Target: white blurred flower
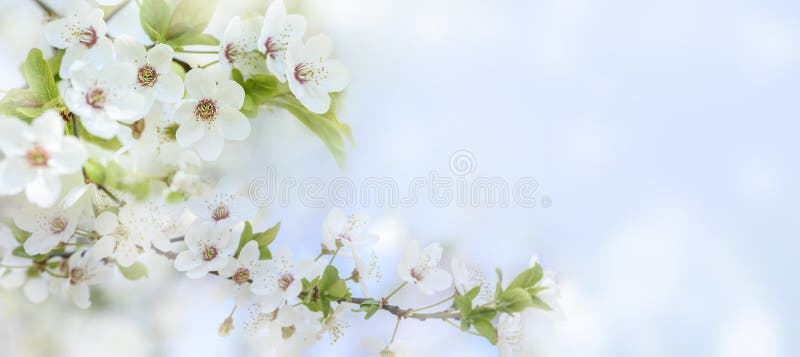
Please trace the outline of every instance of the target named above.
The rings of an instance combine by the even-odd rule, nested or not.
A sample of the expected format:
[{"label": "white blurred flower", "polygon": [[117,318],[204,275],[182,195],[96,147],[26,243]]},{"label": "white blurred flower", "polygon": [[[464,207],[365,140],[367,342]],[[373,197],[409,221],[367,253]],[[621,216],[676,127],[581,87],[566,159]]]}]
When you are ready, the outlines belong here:
[{"label": "white blurred flower", "polygon": [[257,214],[258,210],[256,206],[246,197],[231,189],[226,184],[220,184],[217,189],[204,195],[191,197],[187,202],[187,206],[191,213],[198,217],[193,225],[192,229],[208,229],[207,225],[219,231],[229,230],[235,225],[250,220]]},{"label": "white blurred flower", "polygon": [[174,262],[174,267],[180,271],[186,271],[189,278],[195,279],[204,277],[209,271],[218,271],[226,266],[231,255],[236,248],[237,242],[232,238],[228,232],[223,232],[213,229],[201,229],[191,231],[186,235],[184,239],[188,249],[183,251],[178,254]]},{"label": "white blurred flower", "polygon": [[60,49],[66,49],[61,64],[59,74],[61,78],[68,79],[71,75],[70,70],[72,65],[79,60],[89,61],[96,65],[107,62],[111,59],[112,49],[111,41],[106,36],[106,24],[103,18],[105,13],[100,9],[96,8],[83,1],[76,1],[63,17],[50,22],[45,27],[45,36],[49,44]]},{"label": "white blurred flower", "polygon": [[223,35],[220,46],[219,55],[219,62],[221,66],[226,73],[230,72],[232,68],[240,70],[244,77],[248,77],[254,74],[265,73],[266,69],[264,54],[258,51],[257,41],[263,21],[262,17],[255,17],[242,20],[239,16],[235,16],[229,23]]},{"label": "white blurred flower", "polygon": [[378,236],[366,232],[368,221],[366,216],[362,214],[353,214],[345,216],[344,212],[339,208],[333,208],[323,222],[323,239],[322,243],[326,250],[335,250],[339,247],[358,247],[373,244],[378,241]]},{"label": "white blurred flower", "polygon": [[351,307],[346,303],[338,303],[333,309],[329,315],[321,320],[321,329],[318,334],[318,338],[321,338],[323,334],[327,333],[332,344],[336,342],[344,335],[344,330],[351,325],[347,322],[354,314]]},{"label": "white blurred flower", "polygon": [[464,295],[475,287],[480,287],[480,291],[476,297],[472,302],[474,306],[482,305],[492,300],[493,292],[484,274],[474,266],[461,261],[454,256],[451,261],[451,271],[456,291],[460,294]]},{"label": "white blurred flower", "polygon": [[523,329],[520,314],[514,315],[504,314],[500,316],[497,328],[497,346],[500,357],[512,357],[519,348],[523,337]]},{"label": "white blurred flower", "polygon": [[[552,308],[552,310],[549,316],[557,320],[564,318],[564,313],[560,305],[561,294],[558,282],[558,277],[555,271],[548,270],[544,270],[542,278],[533,288],[542,289],[535,295]],[[534,255],[529,259],[529,267],[533,267],[538,263],[538,256]]]},{"label": "white blurred flower", "polygon": [[341,62],[329,58],[332,52],[331,40],[326,35],[317,35],[308,39],[306,43],[288,47],[286,54],[286,75],[290,89],[300,102],[312,112],[320,114],[324,114],[329,110],[331,101],[329,93],[342,91],[349,82],[349,72]]},{"label": "white blurred flower", "polygon": [[418,287],[421,292],[428,295],[448,289],[452,283],[452,277],[448,272],[438,267],[442,253],[442,247],[437,243],[433,243],[421,250],[418,241],[412,239],[406,248],[405,254],[398,265],[398,273],[401,279]]},{"label": "white blurred flower", "polygon": [[239,111],[244,101],[245,93],[241,86],[235,82],[230,80],[216,81],[214,73],[209,70],[197,68],[187,72],[185,79],[185,87],[189,98],[183,101],[174,114],[174,119],[180,126],[176,133],[177,142],[182,146],[194,148],[202,159],[208,161],[215,161],[222,152],[225,139],[232,140],[244,140],[250,133],[250,124],[247,118]]},{"label": "white blurred flower", "polygon": [[81,308],[85,309],[89,307],[91,303],[89,299],[90,296],[89,285],[94,285],[106,283],[113,279],[113,269],[95,258],[94,254],[90,251],[77,251],[72,254],[68,261],[68,277],[63,283],[63,290],[64,294],[70,297],[74,304]]},{"label": "white blurred flower", "polygon": [[282,246],[273,252],[273,259],[267,260],[265,265],[266,277],[264,284],[258,285],[253,287],[261,295],[266,294],[263,303],[267,309],[274,308],[281,306],[284,302],[297,300],[297,297],[302,290],[302,278],[310,278],[321,275],[325,262],[315,262],[311,260],[306,260],[295,263],[293,258],[293,254],[288,247]]},{"label": "white blurred flower", "polygon": [[120,125],[117,121],[129,124],[141,119],[149,110],[145,97],[135,92],[130,84],[135,81],[136,73],[136,67],[131,63],[112,63],[105,65],[100,69],[88,63],[79,62],[71,67],[71,87],[67,88],[64,94],[64,101],[71,111],[80,116],[81,122],[88,132],[101,138],[110,139],[118,133]]},{"label": "white blurred flower", "polygon": [[18,119],[0,118],[0,149],[5,157],[0,163],[0,195],[11,195],[19,193],[24,189],[28,200],[42,207],[50,207],[61,194],[61,175],[79,172],[88,157],[86,150],[76,138],[64,135],[63,119],[54,111],[47,111],[32,121],[30,127]]},{"label": "white blurred flower", "polygon": [[354,272],[354,278],[353,280],[359,284],[360,289],[364,295],[369,295],[369,290],[367,284],[368,281],[380,281],[381,275],[375,252],[369,249],[367,260],[359,253],[353,255],[355,265]]},{"label": "white blurred flower", "polygon": [[183,82],[176,72],[171,71],[171,65],[174,53],[173,49],[169,46],[164,44],[157,44],[149,50],[145,49],[144,45],[129,36],[121,36],[115,40],[114,47],[117,60],[123,62],[129,62],[134,64],[136,68],[136,74],[133,88],[146,97],[150,102],[154,99],[164,103],[174,103],[180,100],[184,94]]},{"label": "white blurred flower", "polygon": [[75,207],[64,208],[59,205],[44,209],[23,208],[14,218],[14,222],[20,229],[32,233],[25,241],[23,245],[25,252],[30,255],[43,254],[47,253],[54,248],[60,243],[69,241],[76,229],[79,220],[78,216],[79,210]]},{"label": "white blurred flower", "polygon": [[252,240],[245,244],[240,252],[238,257],[231,257],[228,263],[223,269],[219,270],[220,277],[227,278],[225,281],[226,285],[234,285],[237,292],[236,298],[237,304],[244,301],[247,296],[243,291],[248,291],[257,294],[262,294],[266,291],[255,287],[265,279],[265,262],[260,260],[260,252],[257,240]]},{"label": "white blurred flower", "polygon": [[[31,268],[13,268],[4,274],[0,274],[0,288],[7,290],[12,290],[23,286],[23,293],[30,302],[37,304],[44,302],[49,297],[50,291],[50,287],[55,280],[45,273],[37,272],[32,273]],[[2,259],[3,265],[20,266],[31,265],[32,260],[13,256],[7,256]]]},{"label": "white blurred flower", "polygon": [[301,43],[306,26],[306,21],[303,16],[294,14],[288,16],[283,0],[278,0],[271,3],[265,14],[264,23],[258,41],[258,50],[266,55],[266,63],[270,72],[282,82],[286,81],[287,68],[286,57],[286,51],[290,45]]},{"label": "white blurred flower", "polygon": [[169,239],[164,232],[172,221],[172,216],[165,206],[152,203],[130,202],[119,209],[118,215],[108,211],[101,213],[94,221],[95,231],[103,236],[96,243],[93,251],[97,259],[108,257],[113,255],[120,266],[127,267],[133,265],[140,254],[140,248],[149,248],[151,242],[164,251],[169,249]]},{"label": "white blurred flower", "polygon": [[363,339],[361,343],[363,348],[370,353],[369,357],[410,357],[409,349],[407,343],[401,340],[396,340],[387,345],[383,340],[373,337],[368,336]]},{"label": "white blurred flower", "polygon": [[269,351],[274,351],[274,356],[297,356],[301,350],[317,341],[319,332],[322,328],[319,319],[321,314],[312,312],[303,306],[291,306],[287,305],[280,308],[270,308],[266,309],[262,304],[256,304],[251,309],[251,319],[244,324],[245,328],[251,335],[266,334],[266,338],[260,340],[262,346]]}]

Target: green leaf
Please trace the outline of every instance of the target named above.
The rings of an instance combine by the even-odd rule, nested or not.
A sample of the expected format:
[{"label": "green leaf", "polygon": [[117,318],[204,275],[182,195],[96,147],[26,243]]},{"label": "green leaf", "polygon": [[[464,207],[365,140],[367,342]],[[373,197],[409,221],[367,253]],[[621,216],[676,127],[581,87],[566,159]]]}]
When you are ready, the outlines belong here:
[{"label": "green leaf", "polygon": [[48,63],[43,57],[41,50],[37,48],[33,48],[28,53],[24,66],[24,74],[31,91],[35,95],[43,102],[48,102],[51,100],[59,97],[59,92],[55,82],[53,74]]},{"label": "green leaf", "polygon": [[500,297],[498,305],[498,310],[508,313],[514,313],[522,311],[532,305],[533,303],[531,296],[523,288],[513,288],[505,291]]},{"label": "green leaf", "polygon": [[368,298],[360,304],[358,309],[353,309],[352,312],[365,312],[365,316],[364,319],[367,320],[373,316],[381,307],[381,303],[373,298]]},{"label": "green leaf", "polygon": [[183,81],[184,77],[185,79],[186,71],[183,66],[178,63],[173,61],[172,63],[171,61],[171,70],[179,76]]},{"label": "green leaf", "polygon": [[470,315],[472,311],[472,299],[466,296],[458,295],[453,299],[457,309],[458,309],[464,318]]},{"label": "green leaf", "polygon": [[245,221],[245,226],[240,236],[239,243],[234,255],[237,259],[241,251],[248,241],[252,240],[253,235],[253,231],[251,223],[249,221]]},{"label": "green leaf", "polygon": [[186,33],[177,37],[166,40],[165,43],[173,47],[177,47],[195,45],[219,46],[220,42],[217,38],[210,34],[200,33]]},{"label": "green leaf", "polygon": [[55,79],[61,79],[58,75],[61,65],[63,57],[65,53],[65,49],[57,49],[53,56],[47,59],[48,65],[50,69],[53,74]]},{"label": "green leaf", "polygon": [[253,237],[258,243],[260,247],[267,246],[275,240],[279,230],[280,230],[281,222],[278,222],[277,224],[263,232],[254,235]]},{"label": "green leaf", "polygon": [[272,259],[272,257],[270,249],[266,246],[261,246],[263,247],[259,247],[259,253],[260,251],[259,260],[268,260]]},{"label": "green leaf", "polygon": [[503,292],[502,284],[503,280],[503,277],[502,270],[498,268],[497,267],[496,272],[498,279],[496,284],[495,293],[495,299],[499,299]]},{"label": "green leaf", "polygon": [[319,291],[324,292],[333,285],[336,281],[340,279],[338,269],[332,265],[328,265],[325,269],[321,279],[319,283]]},{"label": "green leaf", "polygon": [[144,0],[141,4],[139,15],[140,22],[143,29],[153,42],[157,43],[164,42],[166,39],[167,30],[170,23],[170,9],[165,0]]},{"label": "green leaf", "polygon": [[246,95],[243,104],[240,110],[246,117],[250,118],[254,118],[258,115],[259,111],[259,105],[255,101],[252,96]]},{"label": "green leaf", "polygon": [[134,264],[128,267],[118,266],[119,269],[122,275],[129,280],[137,280],[148,276],[147,268],[143,263],[139,262],[135,262]]},{"label": "green leaf", "polygon": [[521,288],[528,288],[532,287],[542,279],[543,275],[543,270],[541,266],[537,263],[534,267],[527,269],[519,274],[509,285],[506,289]]},{"label": "green leaf", "polygon": [[346,296],[348,292],[345,280],[339,279],[332,284],[326,291],[326,296],[334,300],[340,299]]},{"label": "green leaf", "polygon": [[105,168],[98,162],[90,158],[84,165],[84,172],[87,177],[93,182],[105,183]]},{"label": "green leaf", "polygon": [[534,307],[535,308],[547,311],[551,311],[552,307],[550,306],[538,297],[536,296],[531,296],[532,301],[531,302],[530,307]]},{"label": "green leaf", "polygon": [[491,321],[482,319],[473,322],[474,327],[479,334],[487,339],[494,346],[497,342],[497,334],[496,330],[492,324]]},{"label": "green leaf", "polygon": [[208,25],[215,11],[218,0],[180,0],[177,4],[168,23],[166,34],[166,39],[175,39],[188,33],[195,34],[202,33]]},{"label": "green leaf", "polygon": [[252,97],[254,101],[257,105],[264,104],[269,99],[275,96],[278,92],[278,88],[279,82],[277,78],[271,75],[263,74],[255,74],[246,80],[242,86],[246,94]]},{"label": "green leaf", "polygon": [[350,127],[336,120],[332,113],[321,115],[313,113],[306,108],[294,97],[287,95],[283,95],[268,99],[267,103],[280,107],[288,111],[293,115],[321,139],[333,156],[340,168],[343,168],[345,163],[345,150],[344,137],[350,136]]},{"label": "green leaf", "polygon": [[41,261],[48,258],[49,256],[48,254],[30,255],[26,253],[23,246],[19,246],[12,250],[12,255],[23,258],[31,259],[35,261]]},{"label": "green leaf", "polygon": [[10,89],[0,101],[0,114],[19,118],[28,121],[39,116],[45,109],[45,102],[37,95],[30,90],[16,89]]}]

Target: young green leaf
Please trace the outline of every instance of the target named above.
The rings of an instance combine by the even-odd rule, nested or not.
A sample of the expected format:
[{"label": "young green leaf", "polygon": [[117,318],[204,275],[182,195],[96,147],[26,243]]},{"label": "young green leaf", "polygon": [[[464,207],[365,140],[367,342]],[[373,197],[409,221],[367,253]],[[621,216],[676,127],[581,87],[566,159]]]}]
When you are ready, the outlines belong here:
[{"label": "young green leaf", "polygon": [[148,276],[147,268],[143,263],[139,262],[135,262],[134,264],[128,267],[118,266],[121,273],[126,279],[131,280],[137,280]]},{"label": "young green leaf", "polygon": [[166,34],[167,39],[174,39],[187,34],[198,34],[203,32],[208,25],[215,11],[218,0],[179,0],[173,12],[168,24]]},{"label": "young green leaf", "polygon": [[139,15],[140,22],[144,31],[153,42],[158,43],[165,42],[167,30],[170,20],[170,9],[165,0],[144,0],[141,4]]},{"label": "young green leaf", "polygon": [[59,92],[54,79],[53,73],[50,68],[48,62],[44,59],[41,50],[34,48],[28,52],[24,67],[24,74],[32,93],[36,95],[43,103],[59,97]]},{"label": "young green leaf", "polygon": [[531,296],[523,288],[513,288],[505,291],[500,297],[498,306],[498,310],[508,313],[514,313],[522,311],[531,306],[533,302]]},{"label": "young green leaf", "polygon": [[381,307],[381,303],[374,299],[369,298],[365,300],[360,304],[358,309],[353,309],[352,312],[365,312],[365,316],[364,319],[366,320],[373,316]]},{"label": "young green leaf", "polygon": [[239,243],[234,255],[237,259],[241,251],[248,241],[249,242],[253,237],[253,229],[251,224],[249,221],[245,221],[245,226],[240,236]]},{"label": "young green leaf", "polygon": [[258,243],[260,247],[264,246],[268,246],[270,244],[275,240],[278,233],[280,229],[281,223],[282,222],[278,222],[277,224],[263,232],[254,235],[253,237]]},{"label": "young green leaf", "polygon": [[543,275],[543,270],[541,266],[537,263],[534,267],[527,269],[518,275],[509,285],[506,289],[521,288],[528,288],[532,287],[542,279]]},{"label": "young green leaf", "polygon": [[492,345],[496,345],[497,341],[497,334],[496,330],[492,324],[490,320],[480,319],[482,320],[477,320],[473,322],[474,327],[479,334],[487,339]]},{"label": "young green leaf", "polygon": [[212,35],[203,33],[186,33],[177,37],[166,40],[165,43],[173,47],[177,47],[193,45],[218,46],[220,41]]}]

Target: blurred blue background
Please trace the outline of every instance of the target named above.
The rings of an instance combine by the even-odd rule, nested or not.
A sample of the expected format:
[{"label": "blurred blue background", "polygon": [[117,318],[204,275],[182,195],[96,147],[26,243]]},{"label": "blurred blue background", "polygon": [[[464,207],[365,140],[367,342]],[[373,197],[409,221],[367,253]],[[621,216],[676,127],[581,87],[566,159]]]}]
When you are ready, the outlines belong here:
[{"label": "blurred blue background", "polygon": [[[527,324],[524,356],[800,356],[796,335],[800,327],[800,290],[795,285],[799,222],[798,216],[798,81],[800,58],[800,3],[795,1],[585,0],[478,1],[474,0],[287,0],[290,9],[309,16],[309,33],[326,32],[334,41],[335,55],[350,67],[352,82],[342,102],[338,117],[352,126],[357,145],[349,151],[345,170],[339,170],[318,139],[288,115],[273,112],[256,121],[250,141],[225,147],[223,172],[245,178],[260,176],[269,165],[282,176],[332,178],[393,177],[404,187],[412,178],[437,170],[446,173],[451,153],[468,149],[476,158],[475,176],[533,177],[540,185],[536,193],[552,198],[552,207],[438,207],[424,202],[409,208],[352,207],[369,213],[382,240],[377,249],[384,279],[371,290],[384,295],[397,284],[394,266],[407,239],[444,242],[448,261],[453,255],[479,264],[490,277],[496,266],[511,274],[525,268],[529,257],[536,253],[547,268],[558,271],[565,319],[555,321],[543,315]],[[214,282],[187,281],[167,269],[150,282],[120,283],[116,301],[90,315],[51,303],[34,308],[15,293],[1,295],[6,303],[0,329],[18,341],[73,341],[60,355],[108,355],[107,351],[174,356],[257,353],[240,331],[227,338],[216,337],[216,328],[231,306],[214,301]],[[44,47],[41,15],[32,1],[4,0],[0,2],[0,88],[24,84],[16,69],[31,45]],[[437,321],[403,323],[397,337],[409,342],[415,355],[493,356],[496,352],[488,343]],[[297,203],[265,210],[263,225],[283,221],[280,241],[312,257],[316,253],[327,208],[309,208]],[[333,345],[321,340],[307,356],[361,356],[360,336],[390,337],[393,319],[377,317],[364,323],[355,319],[343,339]],[[267,1],[236,0],[221,6],[209,31],[220,35],[230,16],[264,12]],[[109,26],[109,32],[138,32],[135,6],[130,6]],[[410,290],[398,295],[400,305],[418,305],[437,300],[412,294]],[[60,323],[34,321],[59,316]],[[17,355],[39,353],[23,347]]]}]

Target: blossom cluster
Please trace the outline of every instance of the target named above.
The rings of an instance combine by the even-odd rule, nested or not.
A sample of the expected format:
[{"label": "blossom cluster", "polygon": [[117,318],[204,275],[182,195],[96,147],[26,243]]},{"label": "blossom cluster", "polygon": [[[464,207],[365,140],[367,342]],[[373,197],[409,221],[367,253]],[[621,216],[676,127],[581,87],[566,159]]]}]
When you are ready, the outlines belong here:
[{"label": "blossom cluster", "polygon": [[[335,118],[332,93],[343,91],[349,82],[347,69],[332,57],[331,39],[319,34],[304,40],[306,25],[304,16],[289,13],[281,0],[271,3],[264,16],[231,19],[221,40],[204,32],[213,11],[202,11],[215,3],[202,0],[180,0],[174,7],[161,0],[138,1],[141,25],[149,40],[107,33],[107,19],[128,2],[108,0],[91,3],[78,0],[59,13],[45,8],[53,17],[44,31],[53,55],[46,59],[42,50],[32,48],[22,68],[28,87],[9,90],[0,101],[0,196],[8,210],[0,222],[0,288],[20,288],[32,303],[41,303],[51,295],[62,295],[81,308],[91,307],[91,286],[105,284],[118,274],[133,281],[148,276],[140,257],[151,252],[171,259],[176,270],[195,280],[211,275],[223,282],[233,301],[233,310],[218,328],[224,336],[234,328],[234,312],[246,310],[250,315],[241,326],[251,334],[265,337],[270,347],[285,349],[282,355],[316,342],[327,333],[336,341],[348,324],[347,315],[359,312],[367,319],[380,312],[396,315],[398,322],[407,318],[442,320],[497,344],[501,355],[511,355],[521,336],[520,314],[529,307],[550,310],[556,306],[557,287],[553,276],[532,259],[530,266],[504,287],[500,273],[495,285],[473,266],[453,257],[449,271],[442,267],[442,245],[410,242],[397,268],[398,288],[383,297],[369,298],[370,284],[380,277],[373,248],[380,237],[369,232],[366,216],[333,209],[322,224],[321,252],[316,258],[300,259],[286,246],[274,246],[281,224],[256,232],[253,221],[260,212],[231,178],[214,179],[204,164],[219,159],[227,141],[242,141],[251,135],[251,122],[263,105],[285,109],[320,137],[341,165],[343,140],[350,139],[350,129]],[[389,301],[404,286],[413,286],[423,295],[448,292],[446,300],[421,308],[400,308]],[[364,340],[364,348],[377,355],[406,356],[407,346],[393,336],[388,343],[370,338]],[[218,55],[214,62],[192,67],[181,56],[199,53]],[[341,274],[335,258],[351,260],[352,272]],[[355,285],[364,297],[354,297]],[[441,312],[426,312],[439,305]]]}]

